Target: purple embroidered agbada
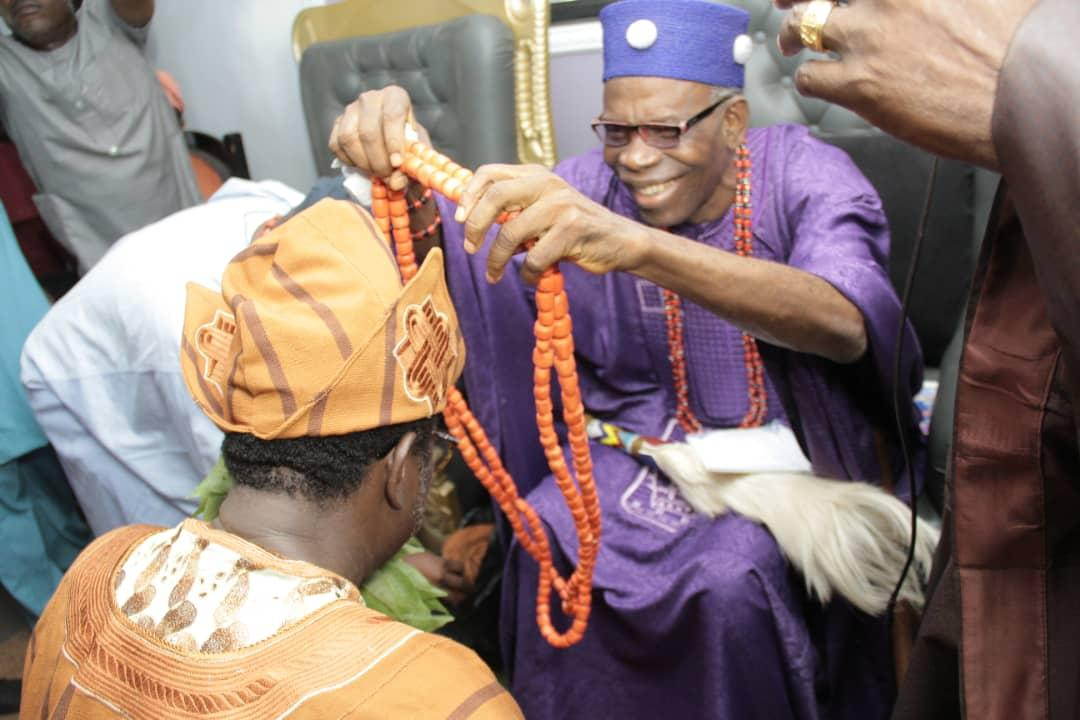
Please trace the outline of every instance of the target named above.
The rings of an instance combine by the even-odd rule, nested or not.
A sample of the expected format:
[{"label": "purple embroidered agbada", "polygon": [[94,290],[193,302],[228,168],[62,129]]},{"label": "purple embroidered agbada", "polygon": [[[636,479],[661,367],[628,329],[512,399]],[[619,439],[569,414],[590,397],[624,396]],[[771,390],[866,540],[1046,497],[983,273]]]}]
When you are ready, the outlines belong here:
[{"label": "purple embroidered agbada", "polygon": [[[529,719],[642,717],[759,719],[836,718],[867,720],[886,717],[895,691],[885,625],[837,601],[824,608],[809,599],[767,530],[731,513],[711,521],[693,512],[664,478],[621,451],[593,444],[592,453],[603,513],[603,537],[596,571],[593,611],[585,640],[567,651],[548,647],[535,626],[536,566],[516,543],[511,546],[504,581],[502,629],[514,694]],[[826,279],[862,310],[870,347],[860,362],[847,366],[761,344],[769,376],[769,417],[791,423],[817,474],[879,482],[883,473],[871,426],[890,429],[891,367],[901,307],[887,275],[888,230],[877,195],[844,153],[811,138],[801,126],[776,126],[747,133],[752,157],[754,255],[794,266]],[[548,525],[565,574],[577,551],[572,519],[549,475],[536,435],[531,386],[532,309],[529,292],[511,268],[496,286],[484,281],[485,251],[471,257],[463,252],[461,226],[444,223],[450,285],[470,353],[464,375],[469,401],[519,484]],[[582,393],[587,410],[600,418],[644,435],[673,436],[675,402],[660,289],[629,274],[592,275],[565,263]],[[685,302],[685,333],[691,404],[696,416],[711,428],[736,425],[748,408],[740,332],[704,309]],[[636,218],[634,202],[597,151],[563,162],[556,171],[592,199],[621,214]],[[719,221],[672,231],[722,249],[734,248],[731,212]],[[899,391],[906,407],[922,381],[922,360],[909,326]],[[887,448],[894,478],[902,463],[896,448]],[[443,219],[452,218],[452,208],[442,204]]]}]

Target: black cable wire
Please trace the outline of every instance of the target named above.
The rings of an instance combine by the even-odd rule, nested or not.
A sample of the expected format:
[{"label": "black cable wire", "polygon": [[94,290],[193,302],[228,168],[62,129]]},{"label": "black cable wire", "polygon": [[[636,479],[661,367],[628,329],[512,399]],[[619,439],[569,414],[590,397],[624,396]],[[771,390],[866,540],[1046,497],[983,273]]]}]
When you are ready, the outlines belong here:
[{"label": "black cable wire", "polygon": [[[906,409],[901,406],[900,376],[910,296],[916,274],[931,207],[938,169],[939,157],[933,156],[925,199],[902,295],[897,344],[894,355],[893,380],[893,404],[894,416],[904,462],[904,472],[907,476],[910,495],[911,515],[911,536],[905,564],[888,602],[888,611],[891,617],[906,577],[914,561],[918,519],[914,462],[908,442],[908,427],[912,410],[910,404]],[[903,421],[905,409],[908,415],[908,422]]]}]

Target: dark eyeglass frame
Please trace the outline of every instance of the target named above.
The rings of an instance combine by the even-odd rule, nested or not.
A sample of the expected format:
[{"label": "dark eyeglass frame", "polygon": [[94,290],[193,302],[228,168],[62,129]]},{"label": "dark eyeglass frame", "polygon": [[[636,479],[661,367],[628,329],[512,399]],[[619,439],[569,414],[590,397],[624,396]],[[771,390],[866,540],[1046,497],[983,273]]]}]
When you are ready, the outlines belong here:
[{"label": "dark eyeglass frame", "polygon": [[457,438],[450,434],[437,429],[432,431],[434,437],[452,447],[456,446],[460,443]]},{"label": "dark eyeglass frame", "polygon": [[[721,106],[738,96],[738,93],[725,96],[683,122],[675,124],[667,123],[656,123],[632,124],[609,121],[597,118],[590,124],[594,132],[606,147],[624,147],[629,144],[634,133],[638,133],[646,144],[657,149],[671,149],[678,146],[683,135],[691,128],[706,118]],[[612,142],[607,128],[626,132],[624,142]]]}]

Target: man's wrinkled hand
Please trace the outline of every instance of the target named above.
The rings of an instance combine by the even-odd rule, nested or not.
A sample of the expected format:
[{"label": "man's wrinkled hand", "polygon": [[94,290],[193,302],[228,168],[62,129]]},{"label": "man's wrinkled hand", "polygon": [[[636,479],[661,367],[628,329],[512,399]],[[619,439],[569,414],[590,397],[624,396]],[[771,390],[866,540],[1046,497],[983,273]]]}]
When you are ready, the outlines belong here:
[{"label": "man's wrinkled hand", "polygon": [[389,86],[383,89],[364,92],[353,102],[349,104],[335,122],[328,145],[332,153],[345,165],[356,168],[367,175],[386,179],[391,189],[402,190],[408,185],[409,179],[399,168],[403,160],[407,143],[405,129],[407,124],[412,126],[424,143],[430,145],[430,140],[425,129],[415,121],[410,97],[405,90],[397,86]]},{"label": "man's wrinkled hand", "polygon": [[436,586],[453,593],[467,594],[473,590],[472,585],[464,575],[464,565],[459,561],[445,558],[430,552],[421,552],[405,555],[403,560],[419,570],[429,582]]},{"label": "man's wrinkled hand", "polygon": [[561,178],[542,166],[530,165],[487,165],[481,167],[464,190],[455,219],[464,223],[466,251],[474,253],[481,247],[490,228],[504,211],[520,213],[502,225],[488,252],[487,277],[491,283],[501,279],[508,263],[535,238],[535,244],[526,252],[521,271],[523,279],[534,284],[549,266],[566,259],[596,274],[632,268],[639,253],[640,226],[614,213],[584,196]]}]

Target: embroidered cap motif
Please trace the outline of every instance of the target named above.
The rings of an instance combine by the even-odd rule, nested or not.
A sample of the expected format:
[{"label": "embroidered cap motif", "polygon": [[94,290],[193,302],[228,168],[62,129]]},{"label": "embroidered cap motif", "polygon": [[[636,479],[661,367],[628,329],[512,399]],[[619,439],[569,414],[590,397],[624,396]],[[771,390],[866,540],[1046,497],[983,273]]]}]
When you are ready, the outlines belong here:
[{"label": "embroidered cap motif", "polygon": [[198,328],[196,334],[196,350],[204,361],[202,374],[205,380],[214,386],[220,393],[224,394],[223,387],[228,368],[226,362],[230,355],[237,329],[235,315],[217,309],[212,320]]},{"label": "embroidered cap motif", "polygon": [[421,304],[407,306],[403,318],[404,336],[395,347],[393,354],[403,371],[405,393],[412,401],[427,403],[430,412],[443,405],[449,384],[450,369],[457,352],[453,345],[448,316],[437,309],[429,295]]}]

